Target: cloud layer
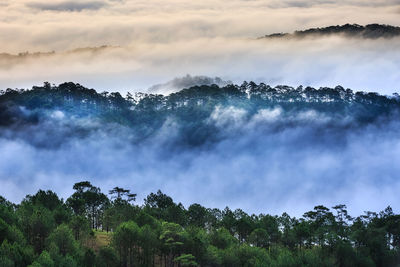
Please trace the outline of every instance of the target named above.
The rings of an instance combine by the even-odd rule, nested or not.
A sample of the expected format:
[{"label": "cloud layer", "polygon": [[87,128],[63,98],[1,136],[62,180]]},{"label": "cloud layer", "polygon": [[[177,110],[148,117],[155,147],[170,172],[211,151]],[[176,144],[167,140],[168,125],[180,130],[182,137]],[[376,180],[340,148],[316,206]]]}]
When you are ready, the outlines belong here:
[{"label": "cloud layer", "polygon": [[[207,151],[181,151],[177,153],[160,150],[161,140],[153,140],[153,145],[135,146],[127,144],[126,136],[120,134],[120,140],[100,132],[83,139],[73,139],[57,149],[39,149],[23,141],[0,139],[0,147],[3,152],[0,171],[2,182],[0,194],[18,202],[25,194],[34,192],[40,188],[56,190],[61,196],[66,197],[72,193],[72,186],[76,181],[89,179],[106,190],[118,185],[129,188],[138,193],[140,201],[149,193],[161,189],[186,205],[197,202],[210,207],[223,208],[227,205],[234,208],[241,208],[249,212],[267,212],[275,214],[285,211],[298,216],[317,204],[332,206],[339,203],[345,203],[354,214],[360,214],[365,210],[380,210],[391,204],[396,211],[400,208],[396,193],[400,188],[400,184],[397,180],[397,174],[400,170],[395,163],[400,157],[400,140],[396,135],[399,125],[393,125],[383,129],[369,129],[343,137],[328,136],[319,144],[315,144],[309,137],[317,134],[308,126],[284,130],[276,134],[259,134],[252,124],[261,117],[265,122],[273,123],[279,116],[268,110],[268,115],[260,113],[250,124],[246,124],[247,129],[242,136],[230,137]],[[224,127],[231,131],[243,126],[243,111],[230,109],[216,112],[211,119],[219,127]],[[164,135],[173,135],[174,124],[170,122],[169,128],[160,133],[159,138],[171,138]],[[304,114],[302,120],[309,121],[316,115]],[[344,141],[346,145],[339,145]]]},{"label": "cloud layer", "polygon": [[[144,90],[155,84],[163,83],[175,77],[203,75],[239,82],[246,80],[263,81],[272,84],[281,84],[325,86],[333,86],[338,84],[358,90],[372,90],[390,94],[398,89],[399,79],[399,40],[369,42],[326,38],[320,40],[296,42],[280,42],[254,41],[256,37],[276,32],[290,32],[307,28],[349,23],[367,24],[372,23],[397,24],[400,7],[399,1],[325,1],[315,0],[311,1],[239,0],[230,1],[212,0],[193,2],[180,0],[122,1],[59,1],[49,2],[24,0],[14,1],[5,0],[0,11],[0,51],[15,54],[26,51],[55,51],[55,55],[30,57],[11,61],[4,57],[0,57],[0,87],[27,87],[47,81],[54,82],[75,81],[104,90],[117,90],[123,92],[130,90]],[[99,51],[95,53],[87,52],[69,53],[65,52],[80,47],[98,47],[103,45],[113,45],[121,48]]]},{"label": "cloud layer", "polygon": [[[400,186],[398,175],[400,168],[396,163],[400,158],[400,139],[398,135],[400,124],[396,115],[386,120],[378,120],[373,123],[359,124],[355,114],[339,114],[304,107],[294,112],[277,105],[245,109],[246,101],[233,105],[216,105],[201,122],[201,127],[190,128],[192,123],[200,123],[193,116],[188,122],[171,115],[163,120],[162,125],[145,139],[137,139],[137,127],[129,128],[114,123],[106,124],[90,117],[79,118],[61,110],[49,110],[41,115],[40,123],[26,126],[2,128],[0,132],[0,149],[2,153],[0,164],[0,178],[2,182],[0,193],[13,201],[19,201],[26,193],[33,193],[40,188],[56,190],[63,198],[71,194],[73,184],[81,180],[90,180],[105,191],[116,186],[129,188],[138,195],[139,203],[149,193],[160,189],[185,205],[196,202],[209,207],[223,208],[227,206],[257,213],[264,212],[279,214],[286,211],[298,217],[318,203],[328,206],[344,203],[353,214],[362,214],[364,210],[381,210],[390,205],[396,210],[400,210],[400,203],[397,197]],[[196,146],[184,144],[189,136],[204,136],[204,125],[214,130],[205,138],[212,140]]]},{"label": "cloud layer", "polygon": [[[377,91],[386,95],[398,91],[400,82],[400,39],[355,40],[335,36],[300,40],[255,40],[266,34],[348,23],[368,24],[375,23],[399,25],[400,0],[365,0],[231,0],[188,1],[184,0],[129,0],[69,1],[3,0],[0,4],[0,88],[29,87],[46,81],[54,83],[73,81],[101,90],[122,92],[152,90],[158,93],[170,92],[200,81],[172,78],[201,75],[208,83],[215,77],[238,83],[247,80],[277,84],[324,86],[342,85],[357,90]],[[312,110],[290,117],[288,121],[300,121],[303,126],[286,128],[277,132],[266,131],[261,125],[275,125],[284,117],[280,108],[261,110],[248,121],[246,112],[239,107],[217,107],[207,121],[225,131],[225,139],[208,150],[182,151],[178,153],[160,150],[161,146],[176,135],[178,122],[169,118],[152,142],[141,145],[126,145],[132,136],[124,127],[110,130],[114,125],[76,138],[69,127],[72,123],[93,125],[94,121],[75,121],[61,111],[53,113],[47,124],[38,129],[26,129],[15,136],[6,131],[0,139],[0,178],[1,184],[0,193],[15,201],[19,200],[27,193],[33,193],[39,188],[56,189],[64,197],[71,193],[72,184],[78,180],[89,179],[106,190],[117,185],[131,188],[141,198],[159,188],[185,204],[196,202],[209,206],[243,208],[248,211],[277,213],[288,211],[297,215],[317,204],[332,205],[345,202],[354,213],[360,213],[365,209],[379,210],[390,204],[399,210],[400,204],[396,198],[400,185],[396,178],[400,170],[397,163],[400,156],[399,124],[394,121],[382,126],[373,126],[341,135],[320,131],[330,119]],[[38,143],[50,140],[59,144],[57,149],[36,146],[26,141],[28,137]],[[26,51],[43,51],[38,54],[17,54]]]},{"label": "cloud layer", "polygon": [[46,2],[29,2],[25,5],[28,7],[45,11],[47,10],[52,11],[65,11],[70,12],[88,10],[97,10],[106,6],[106,2],[96,1],[80,1],[78,2],[74,1],[66,1],[62,2],[54,2],[50,3]]},{"label": "cloud layer", "polygon": [[[252,40],[217,38],[158,44],[151,43],[139,44],[128,47],[106,47],[102,49],[85,49],[72,52],[57,53],[38,56],[0,57],[0,84],[2,88],[15,87],[29,88],[34,84],[42,84],[44,80],[55,84],[67,81],[78,82],[100,90],[125,92],[130,91],[143,91],[155,84],[164,83],[174,77],[181,77],[187,74],[198,74],[211,77],[218,77],[238,83],[248,80],[276,85],[281,84],[312,86],[316,87],[341,85],[354,90],[376,91],[389,95],[399,90],[400,78],[400,38],[371,40],[348,39],[339,37],[326,37],[317,39],[291,40]],[[171,92],[169,86],[155,90],[159,93]]]}]

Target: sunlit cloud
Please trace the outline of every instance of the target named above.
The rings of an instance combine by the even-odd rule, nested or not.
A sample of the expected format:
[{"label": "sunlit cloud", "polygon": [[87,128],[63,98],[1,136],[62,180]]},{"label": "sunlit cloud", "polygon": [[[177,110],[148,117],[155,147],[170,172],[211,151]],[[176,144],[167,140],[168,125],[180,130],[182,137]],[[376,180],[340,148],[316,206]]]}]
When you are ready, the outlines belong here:
[{"label": "sunlit cloud", "polygon": [[[252,40],[220,38],[204,38],[187,41],[178,41],[171,43],[141,43],[125,47],[107,47],[92,49],[85,49],[69,52],[60,52],[38,55],[0,56],[0,84],[1,88],[14,87],[30,88],[34,84],[42,84],[45,80],[55,84],[67,81],[79,82],[100,91],[119,91],[124,94],[128,91],[147,91],[150,86],[153,92],[168,93],[194,84],[174,80],[165,86],[151,87],[155,84],[162,84],[176,77],[183,77],[188,74],[215,77],[219,77],[223,80],[238,83],[251,80],[273,85],[284,84],[295,86],[299,85],[320,87],[341,85],[354,90],[375,91],[389,95],[399,90],[400,78],[400,45],[400,38],[371,40],[348,39],[339,37],[328,37],[319,39],[303,40]],[[178,82],[181,86],[171,86]]]}]

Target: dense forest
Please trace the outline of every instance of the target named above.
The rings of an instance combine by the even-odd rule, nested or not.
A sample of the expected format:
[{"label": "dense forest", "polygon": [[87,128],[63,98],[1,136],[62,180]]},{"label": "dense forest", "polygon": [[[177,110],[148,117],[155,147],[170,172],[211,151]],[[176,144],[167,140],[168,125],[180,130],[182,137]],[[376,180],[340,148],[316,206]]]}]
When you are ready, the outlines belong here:
[{"label": "dense forest", "polygon": [[227,207],[223,210],[207,208],[197,204],[193,204],[186,208],[180,203],[175,203],[172,198],[160,191],[148,195],[141,206],[135,204],[136,195],[127,189],[116,187],[110,190],[108,196],[87,180],[75,184],[72,188],[76,191],[65,201],[52,191],[39,190],[36,194],[26,196],[20,204],[14,204],[3,198],[0,199],[0,266],[67,266],[212,266],[397,266],[400,262],[400,215],[395,215],[390,207],[378,213],[368,212],[355,218],[349,215],[344,204],[329,208],[321,205],[306,213],[300,218],[291,217],[286,212],[279,216],[264,214],[248,214],[240,209],[232,210]]},{"label": "dense forest", "polygon": [[317,37],[321,36],[342,35],[346,37],[364,38],[368,39],[387,38],[392,38],[400,36],[400,27],[393,26],[389,25],[375,24],[369,24],[364,26],[356,24],[347,24],[343,25],[331,26],[319,28],[313,28],[301,31],[296,31],[293,33],[276,33],[264,36],[260,38],[296,38]]},{"label": "dense forest", "polygon": [[[62,128],[74,135],[86,136],[101,127],[118,125],[133,132],[129,140],[134,143],[142,142],[155,136],[172,119],[180,137],[170,140],[175,147],[197,147],[213,143],[226,137],[226,127],[220,127],[221,121],[212,120],[226,111],[231,113],[240,110],[243,121],[261,117],[268,122],[268,127],[259,131],[279,131],[286,126],[295,127],[304,123],[315,124],[320,132],[328,132],[352,130],[371,124],[381,124],[388,120],[396,119],[400,106],[400,100],[397,94],[391,97],[380,95],[376,93],[357,92],[338,86],[334,88],[324,88],[278,86],[271,87],[262,83],[245,82],[241,85],[228,85],[220,88],[216,85],[191,87],[169,95],[137,93],[133,95],[128,92],[125,98],[118,92],[106,92],[98,93],[81,85],[69,82],[57,86],[46,83],[42,86],[35,86],[31,90],[17,89],[9,89],[0,92],[0,134],[8,138],[26,138],[18,133],[26,126],[42,132],[49,128],[48,121],[54,121],[61,116],[66,121],[57,128]],[[44,140],[36,139],[30,136],[28,141],[38,146],[46,146],[57,145],[57,139],[52,137],[54,144],[48,138]],[[279,122],[272,123],[277,112],[280,117]],[[83,118],[89,118],[92,124],[82,123]],[[61,134],[52,129],[51,135]],[[39,128],[32,128],[39,124]]]},{"label": "dense forest", "polygon": [[[195,204],[185,207],[160,191],[147,195],[143,205],[136,204],[136,194],[127,189],[116,187],[105,193],[86,180],[73,185],[74,193],[64,201],[51,191],[39,191],[35,194],[26,196],[20,204],[13,204],[4,198],[0,199],[0,266],[278,266],[397,266],[400,262],[400,215],[395,215],[390,207],[379,213],[369,212],[353,218],[343,204],[332,207],[318,206],[297,219],[285,213],[279,216],[264,214],[248,214],[240,209],[214,209]],[[269,143],[261,143],[256,140],[276,141],[271,133],[285,133],[289,127],[297,134],[291,139],[284,135],[284,146],[290,145],[300,151],[321,141],[321,147],[331,146],[335,149],[347,140],[345,132],[357,133],[376,131],[385,133],[379,127],[398,122],[400,104],[399,95],[385,96],[374,93],[357,92],[341,87],[323,88],[275,86],[245,82],[241,85],[212,86],[195,86],[166,96],[139,93],[122,96],[118,93],[99,92],[74,83],[65,83],[57,86],[46,83],[28,90],[10,88],[0,93],[0,134],[3,139],[23,140],[39,150],[52,150],[64,145],[71,138],[86,138],[83,142],[91,142],[93,132],[101,133],[93,136],[99,140],[106,135],[123,138],[123,145],[133,144],[137,155],[141,145],[147,152],[155,143],[157,154],[164,154],[176,161],[181,152],[210,149],[222,140],[232,139],[230,147],[243,143],[243,147],[255,142],[248,150],[262,159],[266,154],[255,154],[260,150],[268,152]],[[245,143],[238,137],[247,135],[245,131],[258,133],[247,136]],[[130,165],[145,155],[139,153],[139,157],[132,157]],[[134,171],[139,172],[144,165],[140,163]],[[170,134],[164,139],[159,132]],[[183,160],[181,165],[187,165],[188,161]],[[324,186],[329,190],[327,179]],[[298,134],[301,127],[306,128]],[[171,168],[177,168],[176,162]]]}]

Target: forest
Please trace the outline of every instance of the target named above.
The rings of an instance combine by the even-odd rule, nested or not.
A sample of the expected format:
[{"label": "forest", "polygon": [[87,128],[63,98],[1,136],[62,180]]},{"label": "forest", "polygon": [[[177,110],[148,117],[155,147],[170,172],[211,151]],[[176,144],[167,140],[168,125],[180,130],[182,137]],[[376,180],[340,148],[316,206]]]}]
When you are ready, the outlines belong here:
[{"label": "forest", "polygon": [[[57,86],[46,82],[43,86],[35,86],[31,89],[9,89],[0,91],[0,135],[9,138],[25,138],[19,133],[25,128],[43,131],[50,127],[49,122],[55,121],[59,115],[67,122],[56,127],[65,129],[73,135],[86,136],[100,128],[106,129],[105,125],[118,126],[133,132],[130,142],[137,143],[151,139],[173,119],[180,137],[171,141],[175,147],[198,147],[216,142],[226,137],[226,127],[221,129],[218,123],[213,123],[213,118],[226,109],[240,110],[244,121],[249,121],[258,116],[264,116],[266,112],[278,112],[281,116],[278,122],[263,130],[276,132],[285,127],[294,127],[307,123],[311,125],[317,124],[319,131],[343,132],[356,129],[360,129],[369,125],[382,125],[392,120],[397,121],[400,108],[400,99],[398,95],[386,96],[371,92],[357,92],[338,86],[334,88],[322,87],[318,89],[300,86],[296,88],[283,85],[272,87],[263,83],[245,82],[240,85],[231,84],[221,87],[214,85],[195,86],[167,95],[144,93],[127,93],[124,98],[119,92],[100,92],[72,82],[64,83]],[[64,134],[51,131],[52,138],[46,138],[44,143],[32,137],[27,141],[37,146],[57,145],[55,136]],[[90,124],[82,123],[82,119],[88,119],[95,123]],[[306,119],[311,116],[322,118],[321,120]],[[54,139],[54,144],[49,141]]]},{"label": "forest", "polygon": [[[270,86],[262,83],[246,82],[240,85],[231,84],[221,87],[214,85],[195,86],[167,95],[144,93],[127,93],[125,97],[117,92],[98,92],[75,83],[69,82],[57,86],[46,83],[42,86],[35,86],[31,89],[9,89],[0,91],[0,137],[9,140],[19,140],[39,148],[57,149],[71,140],[98,139],[92,136],[100,132],[106,136],[113,138],[117,136],[127,144],[137,145],[155,144],[168,154],[172,151],[199,151],[208,150],[222,141],[256,134],[265,136],[276,135],[289,129],[295,130],[305,128],[304,133],[294,133],[304,142],[313,142],[312,146],[320,144],[326,147],[344,145],[348,142],[347,137],[357,131],[367,131],[373,127],[377,128],[390,127],[399,121],[400,99],[398,95],[386,96],[371,92],[357,92],[338,86],[334,88],[322,87],[317,89],[310,87]],[[256,142],[262,137],[249,137]],[[238,126],[244,122],[247,126]]]},{"label": "forest", "polygon": [[400,267],[400,0],[18,0],[0,0],[0,267]]},{"label": "forest", "polygon": [[397,266],[400,262],[400,215],[395,214],[390,206],[378,213],[368,211],[357,217],[353,217],[348,213],[345,205],[337,205],[330,208],[320,205],[307,212],[300,218],[291,217],[287,212],[279,216],[265,213],[257,214],[248,214],[240,209],[231,210],[228,206],[222,210],[193,204],[186,208],[180,203],[175,203],[171,197],[159,191],[148,195],[141,206],[136,203],[136,193],[117,186],[105,193],[87,180],[73,184],[74,193],[65,200],[59,198],[55,192],[40,190],[35,195],[28,195],[18,204],[14,204],[1,197],[0,202],[0,266],[64,266],[68,267],[77,266],[194,266]]},{"label": "forest", "polygon": [[[247,209],[209,208],[197,203],[177,203],[169,196],[160,191],[148,194],[144,201],[136,200],[137,195],[147,195],[137,189],[142,181],[163,173],[159,180],[149,180],[156,186],[167,183],[171,177],[184,173],[188,176],[178,181],[182,189],[176,197],[186,194],[185,181],[206,179],[213,175],[228,183],[215,188],[227,191],[213,192],[205,187],[198,187],[202,192],[202,199],[224,197],[238,191],[230,191],[229,185],[235,182],[233,174],[226,174],[215,162],[232,162],[231,155],[249,152],[257,166],[266,166],[272,150],[282,151],[281,147],[291,148],[279,161],[287,163],[286,167],[302,170],[296,163],[300,157],[291,159],[290,155],[310,149],[329,149],[343,158],[343,149],[355,140],[352,136],[374,148],[382,139],[372,142],[362,136],[375,135],[389,139],[398,134],[399,95],[385,96],[375,93],[357,92],[341,87],[325,88],[275,86],[245,82],[241,85],[212,86],[197,86],[167,95],[136,93],[123,96],[119,93],[98,92],[75,83],[64,83],[57,86],[46,83],[28,90],[20,89],[8,89],[0,93],[0,137],[12,144],[28,143],[27,153],[33,150],[51,154],[45,165],[39,161],[43,153],[30,159],[39,169],[30,173],[41,173],[48,168],[55,177],[45,181],[52,182],[58,178],[57,171],[66,173],[83,162],[89,162],[80,168],[100,169],[104,175],[112,177],[112,172],[122,177],[128,173],[136,173],[137,177],[127,179],[134,190],[115,182],[115,187],[104,193],[97,185],[100,181],[84,181],[73,184],[74,193],[64,201],[53,191],[39,190],[36,194],[27,195],[19,204],[0,198],[0,266],[349,266],[398,266],[400,262],[400,217],[389,207],[380,212],[368,211],[356,217],[349,214],[346,205],[324,206],[320,204],[297,218],[286,213],[275,215],[269,209],[279,204],[273,194],[274,188],[257,186],[257,192],[266,195],[250,202],[264,208],[260,213],[246,213]],[[339,190],[338,185],[355,180],[354,169],[362,167],[360,178],[365,182],[369,171],[375,180],[375,171],[363,162],[363,152],[349,176],[342,170],[323,173],[323,185],[311,193],[336,194]],[[118,160],[103,163],[104,155],[94,162],[83,152],[84,158],[79,159],[81,152],[72,153],[64,148],[77,143],[86,150],[85,144],[107,139],[121,139],[109,153]],[[285,191],[283,198],[301,196],[289,191],[313,180],[307,180],[307,175],[321,177],[320,173],[304,172],[296,180],[274,173],[264,179],[278,178]],[[258,167],[255,172],[243,176],[239,185],[242,192],[255,181],[260,172]],[[209,167],[209,172],[197,174],[186,167],[199,161],[199,168]],[[16,175],[15,167],[10,174],[5,166],[0,175],[20,181],[25,178]],[[55,154],[67,158],[66,168],[55,160]],[[389,175],[382,170],[379,183],[389,182]],[[215,155],[209,162],[199,160],[203,154]],[[121,147],[131,147],[127,154],[122,153]],[[24,153],[17,153],[18,160],[23,160]],[[38,181],[28,177],[27,184]],[[246,160],[241,167],[248,168]],[[102,142],[101,149],[108,143]],[[228,199],[240,198],[236,195]],[[351,151],[350,156],[358,155]]]}]

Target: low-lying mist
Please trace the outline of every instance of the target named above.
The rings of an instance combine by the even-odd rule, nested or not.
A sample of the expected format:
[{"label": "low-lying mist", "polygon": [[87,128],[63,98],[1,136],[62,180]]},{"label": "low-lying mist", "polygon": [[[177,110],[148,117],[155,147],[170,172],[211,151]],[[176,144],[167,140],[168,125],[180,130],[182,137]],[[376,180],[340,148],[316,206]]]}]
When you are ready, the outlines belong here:
[{"label": "low-lying mist", "polygon": [[397,91],[400,83],[400,55],[399,50],[400,38],[368,40],[360,39],[351,39],[338,36],[324,37],[298,40],[276,39],[263,39],[259,40],[239,38],[200,38],[182,41],[173,41],[166,43],[152,43],[138,42],[132,45],[123,47],[106,47],[45,54],[13,56],[0,55],[0,88],[25,88],[48,81],[56,84],[66,81],[75,81],[103,91],[118,91],[124,94],[128,91],[145,91],[149,88],[164,94],[183,89],[167,87],[157,89],[153,85],[167,82],[172,77],[182,77],[188,74],[215,77],[219,77],[223,80],[239,83],[246,79],[273,85],[282,84],[312,86],[316,87],[341,85],[356,90],[374,91],[389,95]]},{"label": "low-lying mist", "polygon": [[[399,38],[387,39],[344,38],[336,36],[303,40],[255,40],[261,36],[275,33],[299,31],[311,28],[357,23],[363,25],[375,23],[398,26],[400,5],[399,0],[340,0],[332,1],[310,0],[204,0],[200,2],[191,2],[180,0],[142,0],[130,1],[100,0],[59,0],[50,2],[42,0],[1,0],[0,5],[0,88],[24,88],[47,81],[56,84],[67,81],[75,81],[97,89],[125,93],[129,91],[145,91],[154,84],[164,83],[175,77],[181,77],[185,75],[219,77],[223,80],[239,83],[246,79],[275,85],[282,84],[312,86],[316,87],[341,85],[356,90],[377,91],[384,94],[391,94],[399,89]],[[35,55],[25,55],[26,50]],[[109,46],[104,49],[97,49],[105,45]],[[171,88],[163,92],[156,93],[169,93]],[[95,49],[75,49],[90,47]]]},{"label": "low-lying mist", "polygon": [[[27,194],[35,193],[39,189],[53,189],[64,198],[72,194],[72,184],[82,180],[89,180],[105,192],[116,186],[127,188],[138,194],[138,203],[142,202],[146,195],[159,189],[186,205],[196,202],[208,207],[223,207],[241,208],[248,212],[280,214],[285,211],[297,216],[319,204],[330,206],[337,204],[346,204],[352,214],[360,214],[365,210],[383,210],[388,204],[398,211],[400,207],[399,193],[400,153],[400,122],[395,113],[362,124],[353,112],[336,113],[325,112],[323,108],[301,108],[295,111],[278,104],[261,106],[256,109],[250,108],[246,100],[212,106],[210,114],[185,121],[175,116],[166,116],[161,125],[143,139],[137,128],[114,122],[105,123],[94,116],[79,117],[61,109],[49,109],[42,112],[35,123],[1,127],[0,134],[0,177],[1,183],[0,194],[17,203]],[[20,112],[29,115],[31,111],[20,106]],[[320,107],[329,106],[329,100]],[[192,140],[203,140],[197,144]],[[201,126],[192,127],[196,123]]]}]

